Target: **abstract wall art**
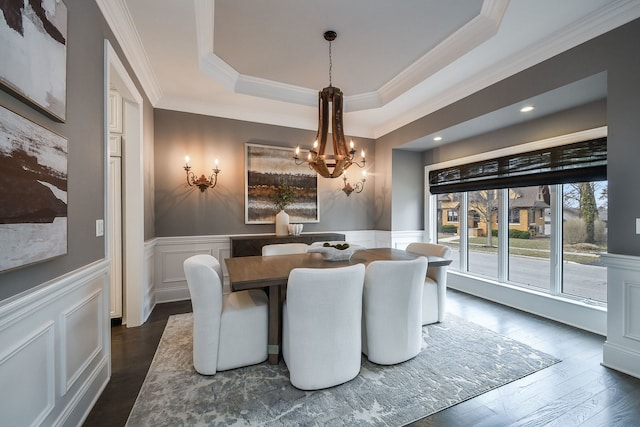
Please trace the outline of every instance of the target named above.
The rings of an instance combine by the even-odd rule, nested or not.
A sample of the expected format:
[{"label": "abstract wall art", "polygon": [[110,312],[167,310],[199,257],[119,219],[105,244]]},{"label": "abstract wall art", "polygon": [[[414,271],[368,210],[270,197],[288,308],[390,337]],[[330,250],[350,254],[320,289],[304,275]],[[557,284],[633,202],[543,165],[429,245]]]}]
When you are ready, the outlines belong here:
[{"label": "abstract wall art", "polygon": [[0,108],[0,272],[16,268],[66,254],[67,249],[67,139],[50,131],[3,107]]},{"label": "abstract wall art", "polygon": [[245,224],[254,224],[274,223],[277,211],[271,199],[278,186],[285,184],[294,189],[295,193],[295,201],[284,210],[289,214],[290,223],[308,223],[319,222],[317,173],[306,166],[297,166],[293,159],[294,150],[290,148],[246,143],[245,148]]},{"label": "abstract wall art", "polygon": [[61,0],[5,0],[0,2],[0,82],[1,86],[54,119],[60,121],[66,121],[66,54],[67,32],[67,8]]}]

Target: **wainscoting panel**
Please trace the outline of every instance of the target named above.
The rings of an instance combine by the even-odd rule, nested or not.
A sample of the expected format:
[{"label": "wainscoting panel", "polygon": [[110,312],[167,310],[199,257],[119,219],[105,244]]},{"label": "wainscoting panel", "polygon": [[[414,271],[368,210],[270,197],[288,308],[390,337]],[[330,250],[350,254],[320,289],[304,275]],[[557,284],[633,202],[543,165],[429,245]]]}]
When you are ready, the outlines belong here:
[{"label": "wainscoting panel", "polygon": [[607,293],[608,305],[607,328],[607,339],[604,345],[603,360],[604,365],[636,377],[640,379],[640,257],[612,254],[602,254],[601,258],[607,267],[607,278],[608,284]]},{"label": "wainscoting panel", "polygon": [[99,289],[64,312],[61,318],[61,347],[64,363],[61,383],[62,389],[60,394],[66,394],[72,387],[75,382],[86,370],[88,366],[103,349],[104,338],[103,338],[105,321],[102,310],[104,293]]},{"label": "wainscoting panel", "polygon": [[186,259],[197,254],[209,254],[220,260],[226,276],[223,259],[230,256],[230,249],[229,236],[195,236],[160,238],[155,238],[155,302],[160,303],[190,299],[189,293],[183,268],[183,264]]},{"label": "wainscoting panel", "polygon": [[144,290],[142,293],[144,300],[142,305],[143,309],[143,321],[146,321],[156,304],[155,285],[155,239],[146,241],[144,247],[144,274],[143,272],[144,280]]},{"label": "wainscoting panel", "polygon": [[623,284],[624,300],[624,337],[640,342],[640,313],[638,309],[640,306],[640,284],[626,282]]},{"label": "wainscoting panel", "polygon": [[372,248],[377,247],[376,242],[375,235],[375,231],[363,230],[356,231],[339,231],[337,232],[345,235],[345,241],[355,244],[363,246],[367,248]]},{"label": "wainscoting panel", "polygon": [[109,273],[107,261],[99,261],[8,299],[0,303],[0,388],[0,424],[10,426],[46,425],[51,426],[76,426],[81,424],[108,381],[109,367]]},{"label": "wainscoting panel", "polygon": [[396,231],[392,232],[392,241],[390,247],[400,249],[405,249],[410,243],[415,242],[428,242],[429,239],[425,240],[425,233],[421,229],[416,231]]},{"label": "wainscoting panel", "polygon": [[14,425],[39,425],[54,409],[55,396],[54,341],[54,322],[49,321],[30,333],[25,338],[15,342],[5,341],[2,335],[0,341],[8,344],[6,352],[0,354],[0,383],[3,387],[0,391],[0,412],[2,419]]}]

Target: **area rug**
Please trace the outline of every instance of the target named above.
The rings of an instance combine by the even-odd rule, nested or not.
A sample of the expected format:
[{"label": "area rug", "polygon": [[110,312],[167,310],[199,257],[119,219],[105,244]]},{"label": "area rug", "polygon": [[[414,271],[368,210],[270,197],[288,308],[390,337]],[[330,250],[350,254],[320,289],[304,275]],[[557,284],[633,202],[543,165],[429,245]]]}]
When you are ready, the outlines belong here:
[{"label": "area rug", "polygon": [[309,392],[298,390],[289,383],[287,366],[281,361],[279,365],[261,364],[205,376],[196,373],[192,364],[192,314],[182,314],[170,317],[144,383],[127,422],[127,426],[317,426],[401,426],[523,377],[559,362],[555,357],[449,314],[444,322],[424,327],[422,335],[427,347],[414,359],[394,366],[381,366],[373,364],[363,357],[360,374],[352,381],[332,388]]}]

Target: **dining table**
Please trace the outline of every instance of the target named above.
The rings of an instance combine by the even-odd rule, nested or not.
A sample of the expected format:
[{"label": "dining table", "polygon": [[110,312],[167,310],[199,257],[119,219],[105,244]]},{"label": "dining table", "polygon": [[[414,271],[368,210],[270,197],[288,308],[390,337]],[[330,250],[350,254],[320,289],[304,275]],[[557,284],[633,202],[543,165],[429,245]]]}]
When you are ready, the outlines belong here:
[{"label": "dining table", "polygon": [[[269,297],[268,316],[268,360],[270,364],[278,364],[280,353],[282,304],[284,300],[286,286],[290,272],[296,268],[337,268],[361,263],[366,265],[373,261],[386,260],[411,260],[424,255],[393,248],[375,248],[356,251],[348,260],[332,261],[324,259],[321,253],[309,253],[267,256],[253,256],[226,258],[225,262],[232,292],[251,289],[266,289]],[[452,260],[441,257],[428,256],[429,267],[449,265]]]}]

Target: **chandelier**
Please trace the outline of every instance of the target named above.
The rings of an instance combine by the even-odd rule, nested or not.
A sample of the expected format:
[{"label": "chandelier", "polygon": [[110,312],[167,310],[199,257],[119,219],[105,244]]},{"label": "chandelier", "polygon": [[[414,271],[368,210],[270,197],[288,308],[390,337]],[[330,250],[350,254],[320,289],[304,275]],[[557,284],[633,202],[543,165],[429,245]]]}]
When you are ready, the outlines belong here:
[{"label": "chandelier", "polygon": [[[296,148],[294,158],[297,165],[308,162],[309,167],[325,178],[337,178],[354,163],[361,168],[365,166],[365,151],[361,150],[362,163],[354,162],[355,148],[352,140],[348,148],[344,137],[343,120],[343,92],[338,88],[332,86],[332,67],[331,42],[336,39],[337,35],[336,31],[326,31],[323,36],[329,43],[329,86],[322,89],[319,93],[318,109],[319,113],[317,137],[312,147],[309,151],[306,161],[300,158],[300,146]],[[326,154],[329,125],[329,115],[330,107],[331,103],[331,118],[333,149],[333,154]]]}]

